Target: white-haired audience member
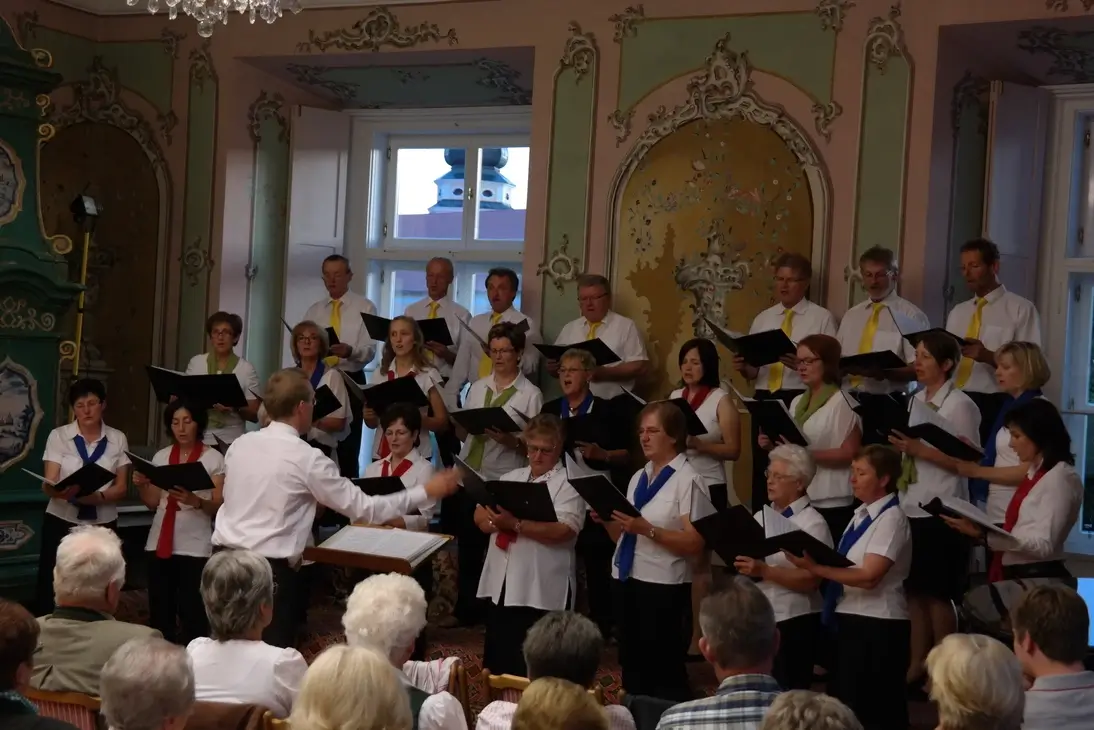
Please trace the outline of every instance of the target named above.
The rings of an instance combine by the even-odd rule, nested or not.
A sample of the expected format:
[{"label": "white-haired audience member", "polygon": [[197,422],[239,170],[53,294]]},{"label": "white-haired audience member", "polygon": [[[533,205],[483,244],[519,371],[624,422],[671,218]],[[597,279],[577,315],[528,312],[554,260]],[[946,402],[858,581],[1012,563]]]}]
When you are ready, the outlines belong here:
[{"label": "white-haired audience member", "polygon": [[583,687],[568,681],[552,677],[544,677],[531,682],[521,695],[512,720],[512,730],[609,730],[609,721],[604,707]]},{"label": "white-haired audience member", "polygon": [[114,617],[125,578],[125,564],[118,535],[106,527],[82,526],[75,528],[62,539],[58,548],[53,578],[56,607],[53,613],[39,618],[40,631],[31,686],[41,690],[74,692],[98,695],[100,673],[104,665],[117,648],[132,638],[161,637],[160,632],[145,626],[116,621]]},{"label": "white-haired audience member", "polygon": [[109,730],[181,730],[185,727],[195,700],[194,677],[187,655],[183,648],[159,638],[130,639],[117,650],[103,668],[99,694],[101,698],[101,713]]},{"label": "white-haired audience member", "polygon": [[374,648],[335,645],[322,652],[309,667],[289,721],[292,730],[411,730],[414,725],[401,674],[382,653]]},{"label": "white-haired audience member", "polygon": [[1084,670],[1083,660],[1087,652],[1090,619],[1087,605],[1078,593],[1060,583],[1035,587],[1026,594],[1012,612],[1011,619],[1014,636],[1014,650],[1024,673],[1033,683],[1026,692],[1023,730],[1077,730],[1091,728],[1094,724],[1094,672]]},{"label": "white-haired audience member", "polygon": [[931,699],[937,704],[939,719],[937,730],[1018,730],[1022,727],[1024,699],[1021,668],[1013,653],[1003,644],[994,638],[977,634],[950,634],[932,649],[926,660]]},{"label": "white-haired audience member", "polygon": [[[530,680],[536,680],[549,677],[573,683],[587,690],[594,684],[603,649],[602,633],[589,618],[575,612],[553,611],[538,620],[527,633],[522,648]],[[477,717],[476,730],[507,730],[515,725],[514,715],[518,707],[517,703],[499,700],[488,704]],[[635,722],[629,711],[620,705],[608,705],[605,710],[610,730],[635,730]]]},{"label": "white-haired audience member", "polygon": [[426,625],[427,602],[423,588],[410,576],[398,574],[377,574],[369,577],[357,584],[347,601],[343,622],[347,644],[351,646],[371,646],[387,656],[391,664],[397,669],[404,689],[409,698],[409,704],[416,729],[422,730],[464,730],[467,724],[463,710],[457,699],[446,691],[432,695],[414,686],[402,669],[414,651],[416,640]]},{"label": "white-haired audience member", "polygon": [[806,690],[792,690],[779,695],[771,705],[759,730],[862,730],[862,726],[852,711],[844,704],[831,696]]},{"label": "white-haired audience member", "polygon": [[738,576],[724,588],[704,599],[701,604],[699,617],[702,634],[699,644],[700,651],[713,668],[720,685],[713,696],[677,704],[663,714],[657,726],[658,730],[678,730],[697,727],[715,727],[724,730],[753,730],[758,727],[769,707],[782,690],[770,674],[779,648],[779,635],[773,609],[761,590],[747,578]]},{"label": "white-haired audience member", "polygon": [[307,667],[304,657],[295,649],[272,646],[262,640],[263,630],[271,623],[275,589],[272,568],[265,558],[249,550],[227,550],[213,554],[202,573],[200,590],[210,624],[212,638],[197,638],[188,645],[187,650],[193,664],[198,700],[263,706],[279,717],[286,717],[291,711]]},{"label": "white-haired audience member", "polygon": [[40,630],[38,623],[27,609],[17,603],[0,598],[0,728],[7,730],[75,730],[72,725],[55,719],[39,716],[37,707],[23,696],[29,684],[34,661],[33,656]]}]

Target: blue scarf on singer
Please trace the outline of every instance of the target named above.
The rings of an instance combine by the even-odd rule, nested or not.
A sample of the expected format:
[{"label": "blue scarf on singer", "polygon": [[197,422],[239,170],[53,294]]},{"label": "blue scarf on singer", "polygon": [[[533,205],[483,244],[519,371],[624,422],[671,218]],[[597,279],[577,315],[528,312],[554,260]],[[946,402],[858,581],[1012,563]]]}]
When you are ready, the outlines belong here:
[{"label": "blue scarf on singer", "polygon": [[[102,433],[96,449],[89,456],[85,439],[78,433],[74,438],[74,443],[78,453],[84,465],[97,462],[104,455],[108,442],[105,433]],[[81,521],[93,521],[97,519],[98,513],[97,508],[93,505],[76,504],[77,508],[77,519]]]},{"label": "blue scarf on singer", "polygon": [[[1004,426],[1005,420],[1010,411],[1042,395],[1042,391],[1038,389],[1024,391],[1017,397],[1009,396],[1000,410],[993,424],[984,446],[984,456],[980,462],[983,467],[994,467],[997,456],[996,441],[997,435]],[[982,479],[969,479],[970,500],[974,503],[982,503],[986,501],[989,490],[989,481]]]},{"label": "blue scarf on singer", "polygon": [[[590,390],[576,410],[576,416],[582,416],[587,414],[593,403],[593,394]],[[561,418],[565,419],[570,417],[570,409],[569,402],[564,396],[561,400],[560,413]]]},{"label": "blue scarf on singer", "polygon": [[314,370],[310,378],[310,382],[313,390],[317,389],[321,380],[327,369],[325,363],[321,360],[318,361]]},{"label": "blue scarf on singer", "polygon": [[[844,585],[834,581],[828,581],[825,585],[823,591],[823,604],[821,622],[823,626],[830,626],[840,599],[844,591]],[[856,528],[853,520],[848,526],[841,539],[838,548],[839,555],[846,556],[850,550],[867,531],[874,522],[876,518],[868,514]],[[876,519],[878,519],[889,509],[899,506],[899,498],[895,495],[891,495],[886,503],[878,512]]]},{"label": "blue scarf on singer", "polygon": [[[642,470],[634,495],[634,506],[640,511],[653,499],[660,490],[676,472],[671,466],[665,466],[650,485],[646,469]],[[624,533],[620,539],[615,561],[620,581],[626,581],[630,576],[634,561],[637,542],[637,536],[629,533]]]}]

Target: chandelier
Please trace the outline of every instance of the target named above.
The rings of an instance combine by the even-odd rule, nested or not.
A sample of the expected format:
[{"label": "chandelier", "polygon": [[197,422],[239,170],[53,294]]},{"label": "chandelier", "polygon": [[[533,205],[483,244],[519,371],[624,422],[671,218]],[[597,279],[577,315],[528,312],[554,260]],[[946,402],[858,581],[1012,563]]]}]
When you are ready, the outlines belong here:
[{"label": "chandelier", "polygon": [[[299,0],[161,0],[146,0],[148,12],[155,15],[161,8],[161,4],[166,5],[169,19],[175,19],[180,11],[196,20],[198,26],[197,30],[199,37],[206,38],[212,37],[214,26],[218,22],[227,24],[229,12],[233,10],[241,14],[248,13],[251,25],[259,18],[271,25],[282,13],[283,9],[296,14],[302,10]],[[132,8],[141,0],[127,0],[127,4]]]}]

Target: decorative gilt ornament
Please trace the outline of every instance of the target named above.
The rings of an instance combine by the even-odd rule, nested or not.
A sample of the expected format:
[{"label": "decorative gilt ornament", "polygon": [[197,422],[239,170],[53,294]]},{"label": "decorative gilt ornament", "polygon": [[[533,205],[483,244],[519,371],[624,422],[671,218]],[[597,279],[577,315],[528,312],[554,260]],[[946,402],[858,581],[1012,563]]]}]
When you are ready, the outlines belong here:
[{"label": "decorative gilt ornament", "polygon": [[568,256],[569,234],[563,234],[561,238],[562,242],[555,254],[537,266],[536,276],[542,275],[551,279],[559,292],[564,291],[565,282],[575,281],[577,277],[581,272],[579,258]]},{"label": "decorative gilt ornament", "polygon": [[335,97],[341,105],[347,105],[355,99],[360,88],[358,84],[350,82],[340,82],[325,77],[326,73],[332,69],[327,66],[314,66],[303,64],[288,64],[285,69],[292,75],[299,84],[305,84],[324,90]]},{"label": "decorative gilt ornament", "polygon": [[308,52],[316,50],[323,52],[335,48],[345,51],[378,51],[385,46],[402,49],[413,47],[423,43],[447,40],[450,46],[458,44],[458,38],[454,27],[442,34],[437,24],[424,22],[416,26],[410,26],[400,29],[398,18],[385,7],[379,7],[370,11],[366,17],[345,28],[318,33],[309,29],[309,40],[298,44],[298,51]]},{"label": "decorative gilt ornament", "polygon": [[616,147],[621,146],[629,136],[631,132],[631,126],[635,112],[634,108],[624,111],[617,109],[607,117],[608,121],[616,131]]},{"label": "decorative gilt ornament", "polygon": [[189,55],[190,67],[190,76],[191,82],[196,84],[200,90],[204,90],[204,85],[208,80],[214,84],[218,83],[218,76],[212,58],[211,40],[205,39],[198,48],[192,49]]},{"label": "decorative gilt ornament", "polygon": [[831,127],[834,122],[843,112],[842,106],[837,101],[833,101],[826,104],[817,103],[813,105],[812,111],[817,132],[824,138],[826,142],[830,142],[832,134]]},{"label": "decorative gilt ornament", "polygon": [[28,306],[26,299],[16,299],[10,295],[0,299],[0,329],[51,332],[56,325],[56,317],[50,311],[39,314],[36,309]]},{"label": "decorative gilt ornament", "polygon": [[724,301],[727,292],[743,289],[746,279],[751,276],[751,269],[747,261],[741,261],[738,254],[730,255],[723,235],[720,230],[724,223],[722,219],[712,221],[707,237],[707,250],[691,263],[680,260],[674,272],[675,281],[682,290],[691,293],[695,301],[693,308],[693,328],[698,337],[713,338],[713,333],[704,318],[719,324],[725,323]]},{"label": "decorative gilt ornament", "polygon": [[285,143],[288,139],[288,132],[287,121],[282,111],[285,101],[284,97],[279,93],[273,93],[263,90],[256,99],[248,108],[248,129],[252,142],[256,145],[262,141],[261,131],[263,122],[271,119],[276,121],[280,128],[278,140]]},{"label": "decorative gilt ornament", "polygon": [[901,7],[899,2],[892,6],[887,18],[878,16],[871,19],[866,40],[866,45],[868,61],[879,69],[880,73],[885,73],[890,59],[896,56],[908,58],[903,29],[899,21],[901,14]]},{"label": "decorative gilt ornament", "polygon": [[575,82],[580,82],[583,76],[591,70],[596,61],[598,53],[595,37],[592,32],[583,33],[580,26],[576,21],[572,21],[568,27],[570,35],[559,63],[559,73],[570,67],[574,70]]},{"label": "decorative gilt ornament", "polygon": [[822,30],[826,31],[830,29],[837,34],[842,30],[846,13],[857,4],[852,0],[819,0],[815,12],[820,18]]},{"label": "decorative gilt ornament", "polygon": [[613,22],[614,26],[613,40],[617,43],[622,43],[626,37],[637,37],[637,25],[645,21],[644,6],[640,3],[638,6],[627,6],[623,12],[609,16],[609,21]]}]

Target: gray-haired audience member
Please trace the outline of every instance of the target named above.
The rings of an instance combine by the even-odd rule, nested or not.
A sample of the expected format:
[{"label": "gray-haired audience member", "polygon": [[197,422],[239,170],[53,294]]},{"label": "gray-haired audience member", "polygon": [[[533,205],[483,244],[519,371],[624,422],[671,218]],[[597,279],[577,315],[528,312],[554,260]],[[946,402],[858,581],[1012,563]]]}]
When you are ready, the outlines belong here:
[{"label": "gray-haired audience member", "polygon": [[197,700],[258,705],[266,708],[278,717],[288,717],[308,666],[297,649],[276,647],[262,641],[262,632],[272,621],[275,586],[269,561],[256,553],[246,550],[225,550],[212,555],[202,573],[200,589],[213,637],[195,639],[186,647],[194,667]]},{"label": "gray-haired audience member", "polygon": [[1078,593],[1060,583],[1035,587],[1026,594],[1011,613],[1014,638],[1014,651],[1025,675],[1032,679],[1032,685],[1026,692],[1023,730],[1079,730],[1094,727],[1094,672],[1084,670],[1083,660],[1088,650],[1090,622],[1089,608]]},{"label": "gray-haired audience member", "polygon": [[862,730],[862,726],[852,711],[843,703],[828,695],[805,690],[792,690],[779,695],[771,705],[759,730]]},{"label": "gray-haired audience member", "polygon": [[159,638],[130,639],[117,650],[103,668],[99,694],[101,698],[101,712],[110,730],[181,730],[185,727],[195,700],[194,677],[185,649]]},{"label": "gray-haired audience member", "polygon": [[937,730],[1020,730],[1023,720],[1023,684],[1021,668],[1013,653],[1003,644],[994,638],[977,634],[950,634],[934,647],[928,655],[926,663],[931,699],[937,704],[939,719]]},{"label": "gray-haired audience member", "polygon": [[771,704],[782,690],[770,674],[779,646],[779,635],[773,610],[768,600],[756,585],[746,578],[737,576],[730,584],[703,600],[700,607],[699,619],[702,636],[699,643],[700,652],[712,666],[719,685],[716,695],[675,705],[663,714],[657,728],[661,730],[692,728],[698,726],[717,727],[721,730],[751,730],[759,725]]},{"label": "gray-haired audience member", "polygon": [[34,660],[33,656],[40,630],[36,619],[20,604],[0,598],[0,728],[7,730],[75,730],[73,726],[59,720],[39,716],[37,708],[23,696],[29,684]]},{"label": "gray-haired audience member", "polygon": [[[540,618],[527,633],[522,648],[530,681],[547,677],[565,680],[584,688],[590,688],[594,685],[603,650],[603,637],[595,623],[583,615],[569,611],[553,611]],[[509,730],[518,703],[503,701],[494,701],[487,705],[479,715],[476,724],[476,730]],[[607,705],[605,709],[611,730],[634,730],[635,724],[630,712],[620,705]]]},{"label": "gray-haired audience member", "polygon": [[81,526],[73,529],[59,543],[53,577],[56,608],[53,613],[39,618],[40,632],[31,684],[35,688],[50,691],[64,691],[98,695],[101,668],[118,647],[133,638],[161,637],[160,632],[145,626],[113,620],[125,578],[125,565],[119,537],[110,529],[98,526]]}]

